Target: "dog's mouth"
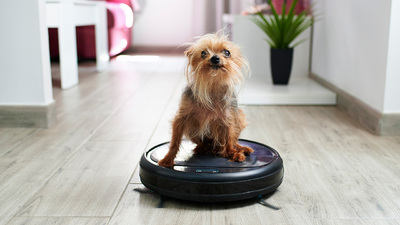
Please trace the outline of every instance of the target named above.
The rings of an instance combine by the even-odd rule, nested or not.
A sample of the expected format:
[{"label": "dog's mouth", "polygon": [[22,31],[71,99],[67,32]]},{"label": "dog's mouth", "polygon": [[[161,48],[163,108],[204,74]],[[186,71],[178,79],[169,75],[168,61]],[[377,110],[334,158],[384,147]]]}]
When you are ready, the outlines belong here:
[{"label": "dog's mouth", "polygon": [[223,66],[219,64],[213,64],[210,66],[213,70],[217,70],[222,68]]}]

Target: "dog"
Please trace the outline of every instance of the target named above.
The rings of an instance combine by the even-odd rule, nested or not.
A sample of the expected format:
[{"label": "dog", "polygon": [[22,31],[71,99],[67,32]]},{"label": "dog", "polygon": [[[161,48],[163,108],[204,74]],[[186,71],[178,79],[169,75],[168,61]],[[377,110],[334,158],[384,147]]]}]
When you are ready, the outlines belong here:
[{"label": "dog", "polygon": [[240,48],[228,39],[228,37],[220,32],[211,34],[207,34],[201,37],[187,48],[185,52],[188,62],[185,69],[185,73],[188,83],[181,97],[179,108],[172,122],[172,136],[168,152],[163,159],[158,162],[159,166],[170,168],[174,166],[174,160],[178,152],[183,137],[185,137],[197,145],[194,149],[194,154],[213,154],[222,157],[227,158],[232,161],[242,162],[254,150],[249,147],[243,146],[238,143],[238,139],[241,132],[247,125],[245,115],[242,110],[238,108],[236,93],[236,87],[242,84],[248,73],[248,63],[241,54]]}]

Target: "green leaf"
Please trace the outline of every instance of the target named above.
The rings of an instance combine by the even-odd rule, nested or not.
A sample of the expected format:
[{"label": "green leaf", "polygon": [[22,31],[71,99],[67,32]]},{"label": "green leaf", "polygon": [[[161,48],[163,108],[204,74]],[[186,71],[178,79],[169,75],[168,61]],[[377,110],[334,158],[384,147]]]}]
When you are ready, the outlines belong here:
[{"label": "green leaf", "polygon": [[[256,13],[252,20],[267,36],[266,40],[271,47],[276,48],[287,48],[291,47],[293,41],[303,32],[312,25],[315,21],[314,15],[310,18],[307,14],[310,10],[308,9],[304,11],[297,15],[294,11],[296,5],[299,0],[294,0],[290,6],[289,10],[286,14],[287,5],[285,1],[282,7],[282,15],[278,15],[276,9],[271,0],[267,0],[271,8],[272,14],[267,18],[260,12]],[[304,41],[304,39],[293,44],[293,46],[296,46]]]},{"label": "green leaf", "polygon": [[306,41],[307,39],[305,39],[307,38],[300,40],[291,46],[293,48]]}]

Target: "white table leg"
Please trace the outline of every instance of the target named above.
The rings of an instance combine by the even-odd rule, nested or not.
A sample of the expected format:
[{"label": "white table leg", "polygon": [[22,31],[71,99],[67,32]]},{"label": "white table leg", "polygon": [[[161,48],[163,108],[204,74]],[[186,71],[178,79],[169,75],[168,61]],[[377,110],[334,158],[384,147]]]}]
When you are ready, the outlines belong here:
[{"label": "white table leg", "polygon": [[109,58],[108,47],[108,33],[106,4],[103,2],[99,2],[96,6],[96,17],[95,30],[96,56],[97,70],[100,71],[104,70],[108,65]]},{"label": "white table leg", "polygon": [[66,89],[78,84],[78,70],[77,57],[76,34],[75,26],[71,18],[71,14],[72,16],[74,11],[73,7],[74,7],[72,2],[64,1],[60,3],[60,13],[59,18],[60,22],[58,28],[60,60],[60,67],[61,83],[62,89]]}]

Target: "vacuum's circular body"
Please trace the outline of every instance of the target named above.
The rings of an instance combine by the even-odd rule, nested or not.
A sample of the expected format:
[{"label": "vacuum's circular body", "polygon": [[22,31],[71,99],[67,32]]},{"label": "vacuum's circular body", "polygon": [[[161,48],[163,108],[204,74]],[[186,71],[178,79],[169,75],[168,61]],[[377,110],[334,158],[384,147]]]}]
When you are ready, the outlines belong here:
[{"label": "vacuum's circular body", "polygon": [[172,168],[166,168],[158,166],[157,162],[163,158],[167,153],[169,149],[169,142],[163,143],[152,148],[144,153],[140,162],[140,177],[141,181],[146,187],[159,194],[165,196],[185,200],[204,202],[213,202],[234,201],[257,197],[274,191],[282,182],[284,171],[283,166],[283,162],[277,151],[266,145],[252,141],[242,139],[238,141],[241,145],[251,147],[254,151],[242,162],[232,162],[225,158],[218,157],[214,155],[201,155],[193,154],[194,145],[189,141],[183,141],[179,152],[175,160],[175,166]]}]

